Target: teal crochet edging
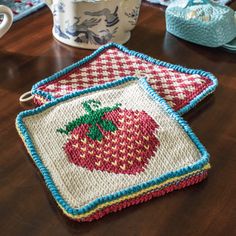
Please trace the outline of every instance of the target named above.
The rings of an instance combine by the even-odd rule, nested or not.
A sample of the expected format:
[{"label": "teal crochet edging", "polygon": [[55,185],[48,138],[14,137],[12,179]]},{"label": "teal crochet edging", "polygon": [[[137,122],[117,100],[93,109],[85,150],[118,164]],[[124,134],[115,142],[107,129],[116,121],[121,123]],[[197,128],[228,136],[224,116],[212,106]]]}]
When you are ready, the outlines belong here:
[{"label": "teal crochet edging", "polygon": [[212,85],[207,88],[200,94],[190,101],[191,102],[176,112],[182,115],[187,112],[194,107],[209,94],[214,92],[218,84],[218,81],[215,76],[210,73],[201,70],[193,69],[189,69],[179,65],[172,64],[162,61],[153,58],[144,54],[134,51],[130,50],[123,46],[115,43],[110,43],[101,47],[94,52],[90,55],[79,61],[69,66],[49,77],[37,83],[33,86],[31,91],[33,95],[38,95],[45,98],[50,101],[56,99],[56,98],[49,93],[39,90],[38,88],[52,81],[57,79],[63,75],[67,74],[67,73],[76,68],[81,66],[86,63],[92,60],[101,53],[106,50],[115,47],[128,54],[145,60],[153,64],[173,69],[179,72],[190,74],[197,74],[201,76],[206,77],[212,81]]},{"label": "teal crochet edging", "polygon": [[43,1],[42,3],[39,4],[24,11],[18,15],[14,16],[14,22],[15,22],[33,13],[34,12],[35,12],[42,8],[46,5]]},{"label": "teal crochet edging", "polygon": [[[73,215],[77,215],[85,213],[93,209],[100,204],[114,200],[123,196],[132,194],[141,190],[157,184],[162,182],[168,179],[183,175],[202,168],[206,164],[209,162],[209,155],[204,147],[188,125],[186,121],[169,106],[166,101],[157,94],[150,86],[147,82],[145,78],[141,79],[134,77],[125,77],[125,78],[111,82],[101,85],[96,86],[83,90],[72,93],[47,103],[35,109],[31,110],[24,111],[19,114],[16,119],[16,125],[24,140],[27,148],[30,154],[36,165],[42,174],[47,186],[51,192],[53,196],[60,206],[69,214]],[[68,100],[72,98],[93,92],[118,86],[126,83],[133,80],[138,80],[141,86],[151,97],[155,101],[161,104],[163,108],[183,129],[194,143],[199,151],[202,158],[195,163],[191,165],[172,172],[169,172],[157,178],[153,179],[141,184],[131,187],[127,188],[116,193],[101,197],[89,203],[81,208],[72,208],[63,198],[60,193],[52,179],[50,173],[43,163],[40,157],[37,152],[35,147],[31,139],[23,120],[24,117],[35,115],[47,109],[60,103]]]}]

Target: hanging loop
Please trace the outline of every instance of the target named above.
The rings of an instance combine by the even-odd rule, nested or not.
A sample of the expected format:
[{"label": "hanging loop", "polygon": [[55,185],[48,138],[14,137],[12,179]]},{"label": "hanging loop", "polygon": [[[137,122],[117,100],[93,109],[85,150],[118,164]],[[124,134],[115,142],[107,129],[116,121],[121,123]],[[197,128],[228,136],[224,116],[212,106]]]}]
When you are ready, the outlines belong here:
[{"label": "hanging loop", "polygon": [[25,93],[20,96],[19,101],[22,102],[26,102],[32,100],[34,97],[31,92],[32,91],[29,91]]}]

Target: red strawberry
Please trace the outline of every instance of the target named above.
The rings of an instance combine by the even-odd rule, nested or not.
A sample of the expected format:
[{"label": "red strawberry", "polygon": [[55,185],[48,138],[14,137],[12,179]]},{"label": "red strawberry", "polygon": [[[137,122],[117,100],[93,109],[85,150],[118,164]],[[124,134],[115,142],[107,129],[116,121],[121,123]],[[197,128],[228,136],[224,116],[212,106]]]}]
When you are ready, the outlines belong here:
[{"label": "red strawberry", "polygon": [[97,101],[91,100],[82,104],[87,113],[84,115],[66,125],[66,129],[59,129],[58,132],[70,134],[68,141],[64,146],[64,149],[69,159],[69,161],[79,166],[84,167],[90,170],[98,170],[116,173],[129,174],[136,174],[142,172],[147,164],[152,155],[156,152],[159,142],[154,134],[154,133],[158,126],[154,120],[144,111],[121,109],[119,103],[112,107],[99,108],[101,103]]}]

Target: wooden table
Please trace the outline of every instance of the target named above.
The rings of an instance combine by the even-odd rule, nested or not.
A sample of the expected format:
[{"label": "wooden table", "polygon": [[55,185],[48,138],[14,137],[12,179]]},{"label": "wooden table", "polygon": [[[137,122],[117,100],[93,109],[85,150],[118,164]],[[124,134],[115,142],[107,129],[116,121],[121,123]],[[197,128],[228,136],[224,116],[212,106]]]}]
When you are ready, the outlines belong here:
[{"label": "wooden table", "polygon": [[[126,46],[165,61],[194,68],[200,68],[215,74],[219,80],[219,86],[215,94],[204,101],[189,113],[184,116],[211,155],[212,168],[207,180],[197,185],[170,194],[141,205],[132,207],[121,212],[109,215],[102,219],[91,223],[78,223],[68,220],[60,211],[45,186],[42,177],[29,157],[17,133],[14,125],[16,116],[19,112],[32,106],[21,106],[18,101],[20,95],[29,90],[34,83],[65,67],[91,53],[91,51],[72,48],[61,44],[53,39],[51,34],[52,20],[51,12],[46,8],[14,24],[9,33],[0,40],[0,122],[0,182],[0,235],[14,236],[27,235],[106,235],[110,236],[131,235],[135,236],[143,235],[147,236],[160,235],[167,236],[178,235],[236,235],[235,220],[236,190],[235,186],[236,128],[236,54],[231,54],[219,49],[211,49],[191,44],[178,39],[165,32],[164,13],[159,7],[143,3],[139,23]],[[236,9],[236,4],[232,4],[233,8]]]}]

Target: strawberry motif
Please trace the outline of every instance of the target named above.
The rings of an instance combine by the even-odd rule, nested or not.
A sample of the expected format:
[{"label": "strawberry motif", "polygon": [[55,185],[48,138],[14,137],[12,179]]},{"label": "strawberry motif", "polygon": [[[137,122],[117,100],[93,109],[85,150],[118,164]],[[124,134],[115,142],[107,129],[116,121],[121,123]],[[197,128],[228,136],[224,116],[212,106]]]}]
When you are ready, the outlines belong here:
[{"label": "strawberry motif", "polygon": [[116,104],[115,106],[111,107],[100,108],[101,104],[99,101],[91,100],[83,103],[83,107],[87,113],[67,124],[64,129],[57,129],[58,132],[69,135],[68,142],[64,145],[64,149],[68,157],[69,161],[77,165],[88,169],[92,171],[97,170],[105,171],[118,174],[136,174],[142,172],[147,164],[152,155],[156,152],[157,148],[160,144],[154,133],[158,126],[154,120],[144,111],[122,109],[120,108],[121,104]]}]

